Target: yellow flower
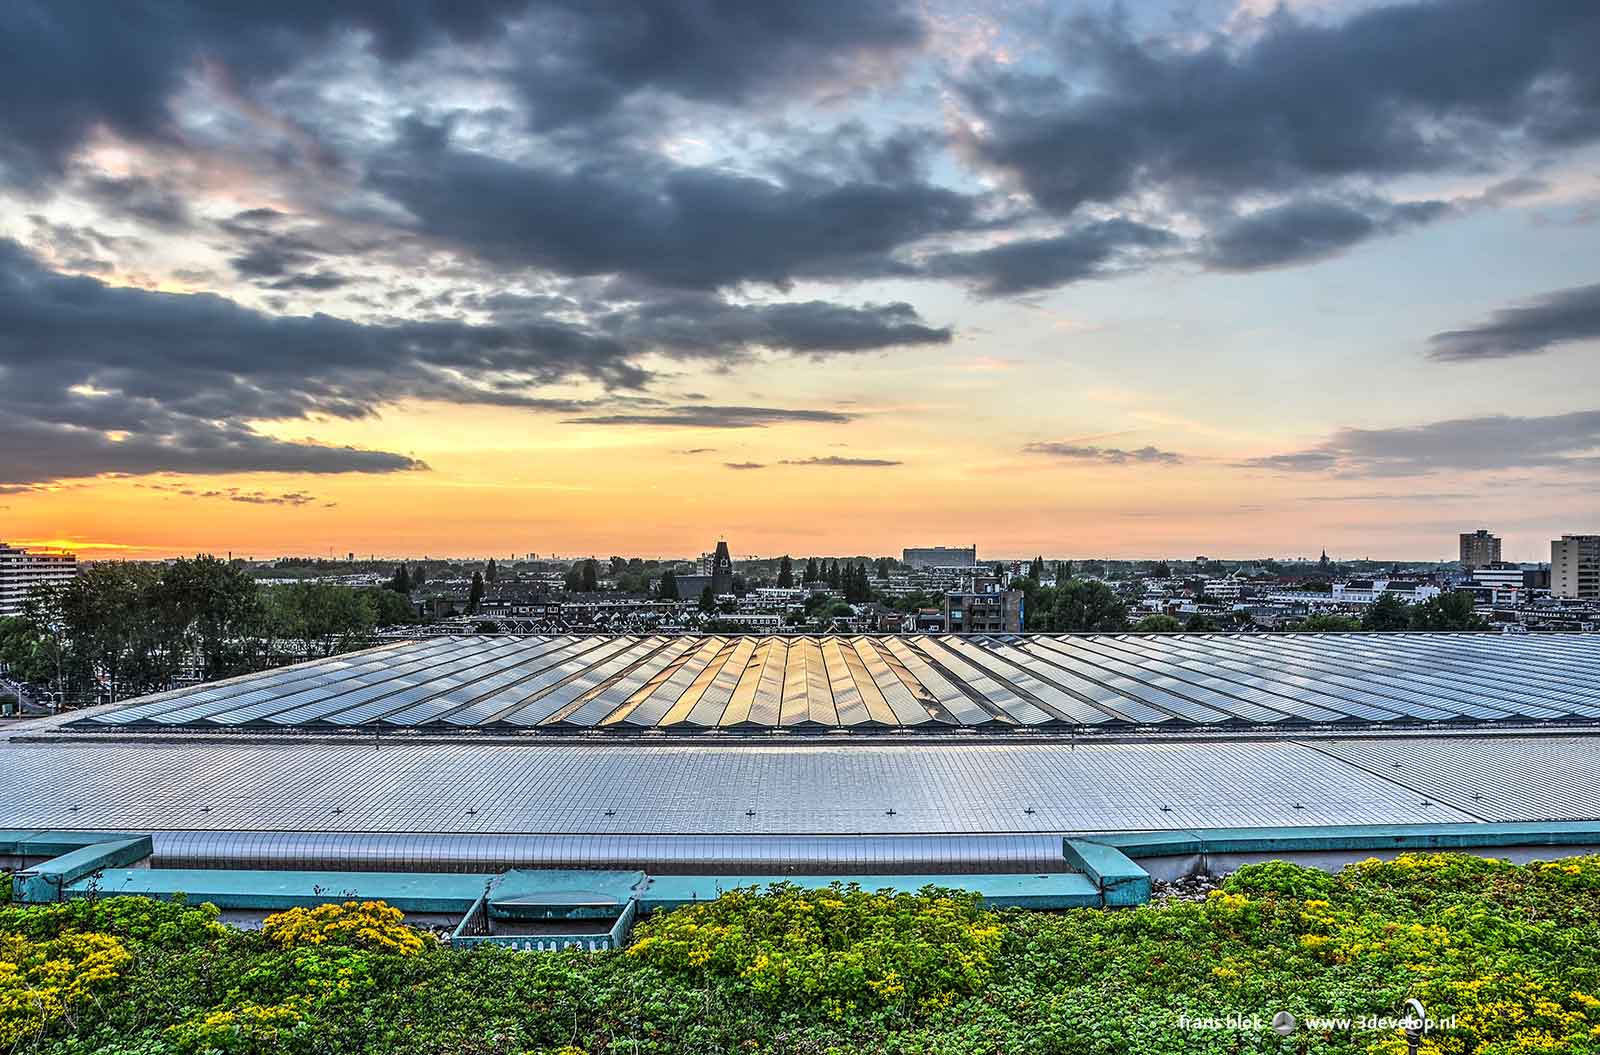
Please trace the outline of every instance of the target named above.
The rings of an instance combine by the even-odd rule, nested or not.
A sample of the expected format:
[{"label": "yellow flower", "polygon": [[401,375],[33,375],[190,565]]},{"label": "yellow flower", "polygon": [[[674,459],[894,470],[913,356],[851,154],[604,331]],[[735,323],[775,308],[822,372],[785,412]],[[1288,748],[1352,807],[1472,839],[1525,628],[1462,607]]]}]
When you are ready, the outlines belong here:
[{"label": "yellow flower", "polygon": [[341,904],[328,903],[311,908],[298,907],[267,917],[263,924],[263,934],[267,939],[284,948],[321,945],[331,943],[351,945],[410,956],[420,953],[426,945],[423,935],[403,923],[404,917],[400,911],[380,901],[357,902],[348,901]]}]

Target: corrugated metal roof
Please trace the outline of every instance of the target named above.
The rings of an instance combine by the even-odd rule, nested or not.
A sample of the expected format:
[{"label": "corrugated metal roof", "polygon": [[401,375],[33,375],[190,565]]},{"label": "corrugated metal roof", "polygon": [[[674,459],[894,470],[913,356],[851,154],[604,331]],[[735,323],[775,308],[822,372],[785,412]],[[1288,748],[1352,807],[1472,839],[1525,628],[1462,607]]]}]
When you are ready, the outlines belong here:
[{"label": "corrugated metal roof", "polygon": [[[1478,816],[1445,791],[1425,794],[1377,769],[1347,762],[1324,744],[1289,740],[988,743],[712,743],[417,741],[381,744],[260,738],[179,744],[132,741],[0,742],[0,828],[174,831],[178,830],[581,835],[979,835],[1217,827],[1472,821]],[[1513,758],[1543,757],[1530,738],[1497,738],[1492,749]],[[1495,797],[1510,803],[1520,792],[1510,784]],[[1530,796],[1534,820],[1549,809]],[[1538,781],[1538,772],[1528,769],[1516,779]]]},{"label": "corrugated metal roof", "polygon": [[1318,745],[1326,753],[1391,781],[1411,788],[1434,801],[1456,803],[1486,821],[1512,821],[1533,818],[1544,820],[1588,820],[1600,818],[1600,737],[1529,738],[1510,749],[1502,740],[1471,737],[1439,737],[1401,740],[1359,739]]},{"label": "corrugated metal roof", "polygon": [[90,728],[141,727],[332,729],[378,727],[430,730],[675,732],[985,729],[989,731],[1400,724],[1600,720],[1600,635],[1497,636],[1476,634],[1176,635],[1171,634],[867,637],[478,636],[416,640],[154,696],[100,711],[76,724]]}]

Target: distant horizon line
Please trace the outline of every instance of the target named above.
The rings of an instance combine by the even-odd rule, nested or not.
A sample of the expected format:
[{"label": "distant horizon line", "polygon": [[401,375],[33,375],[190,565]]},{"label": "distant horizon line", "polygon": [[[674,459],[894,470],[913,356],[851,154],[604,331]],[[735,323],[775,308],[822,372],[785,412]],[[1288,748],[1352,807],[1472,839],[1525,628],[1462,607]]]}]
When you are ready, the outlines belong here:
[{"label": "distant horizon line", "polygon": [[[209,556],[261,565],[287,560],[303,559],[352,564],[365,564],[433,562],[454,563],[498,561],[524,564],[530,559],[522,554],[431,555],[427,554],[384,554],[326,555],[288,552],[268,557],[238,554],[230,550],[176,550],[140,555],[93,552],[107,545],[94,546],[87,557],[69,545],[34,545],[25,540],[11,543],[1,542],[31,552],[67,552],[87,562],[115,561],[119,562],[150,563]],[[1037,558],[1049,565],[1064,562],[1078,563],[1089,562],[1122,564],[1197,563],[1197,557],[1157,556],[1116,557],[1110,556],[1057,556],[1038,554],[1031,556],[998,555],[977,557],[975,567],[995,563],[1030,563]],[[796,562],[811,560],[875,561],[886,557],[901,563],[901,557],[894,554],[833,554],[807,553],[798,556],[791,552],[766,555],[733,554],[734,561],[746,563],[781,560],[786,556]],[[1460,564],[1459,557],[1341,557],[1328,554],[1330,564]],[[1322,556],[1295,555],[1219,556],[1204,555],[1205,561],[1233,564],[1272,562],[1291,564],[1318,564]],[[539,554],[533,561],[568,562],[587,560],[608,563],[610,554]],[[634,554],[626,558],[662,562],[693,562],[705,555],[652,555]],[[1548,560],[1505,559],[1502,564],[1548,564]],[[155,547],[125,547],[150,551]]]}]

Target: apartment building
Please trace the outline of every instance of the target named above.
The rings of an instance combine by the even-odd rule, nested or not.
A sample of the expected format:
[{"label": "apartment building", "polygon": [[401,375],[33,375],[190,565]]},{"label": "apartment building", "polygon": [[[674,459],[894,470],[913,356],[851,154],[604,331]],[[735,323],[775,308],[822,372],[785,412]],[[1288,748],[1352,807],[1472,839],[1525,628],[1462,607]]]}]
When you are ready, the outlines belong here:
[{"label": "apartment building", "polygon": [[21,615],[24,600],[34,586],[56,584],[69,581],[76,575],[77,567],[75,554],[56,550],[31,550],[10,546],[0,541],[0,617]]},{"label": "apartment building", "polygon": [[1007,590],[993,589],[974,592],[953,592],[945,594],[943,615],[945,628],[952,633],[1020,633],[1024,625],[1024,593],[1020,590]]},{"label": "apartment building", "polygon": [[1566,599],[1600,599],[1600,535],[1565,535],[1551,543],[1551,592],[1553,596]]},{"label": "apartment building", "polygon": [[902,563],[910,568],[919,569],[952,568],[970,568],[975,566],[977,562],[975,545],[968,547],[948,547],[940,546],[903,549]]},{"label": "apartment building", "polygon": [[1459,559],[1464,570],[1470,572],[1478,568],[1499,564],[1502,559],[1502,540],[1484,529],[1480,529],[1474,532],[1459,534]]}]

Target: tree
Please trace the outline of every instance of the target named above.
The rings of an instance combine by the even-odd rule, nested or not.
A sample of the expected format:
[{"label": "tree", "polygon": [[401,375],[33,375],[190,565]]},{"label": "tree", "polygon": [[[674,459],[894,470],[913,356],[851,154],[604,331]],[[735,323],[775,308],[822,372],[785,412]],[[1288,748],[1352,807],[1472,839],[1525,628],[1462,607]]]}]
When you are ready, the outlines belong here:
[{"label": "tree", "polygon": [[871,599],[871,584],[865,563],[846,563],[839,573],[839,588],[844,595],[845,600],[850,603],[861,603]]},{"label": "tree", "polygon": [[[936,598],[931,594],[919,591],[905,594],[891,599],[886,602],[893,610],[909,613],[915,613],[920,609],[937,607]],[[1027,611],[1030,621],[1030,629],[1033,628],[1032,620],[1033,612]]]},{"label": "tree", "polygon": [[162,607],[156,595],[161,573],[152,566],[104,562],[85,566],[74,579],[62,586],[60,594],[61,616],[71,648],[67,655],[72,683],[76,686],[79,698],[97,697],[102,687],[114,699],[155,686],[164,686],[182,660],[188,643],[185,614]]},{"label": "tree", "polygon": [[399,594],[409,594],[411,587],[411,578],[406,566],[403,562],[397,567],[388,588]]},{"label": "tree", "polygon": [[789,555],[784,555],[780,562],[777,580],[777,587],[785,589],[793,588],[794,584],[793,568],[792,561]]},{"label": "tree", "polygon": [[1203,613],[1193,613],[1184,628],[1186,632],[1201,633],[1214,633],[1220,629],[1215,620]]},{"label": "tree", "polygon": [[52,680],[59,698],[64,702],[67,690],[66,673],[69,666],[67,629],[63,601],[64,590],[61,586],[39,585],[31,588],[24,597],[22,617],[28,626],[30,634],[38,642],[44,667],[44,680]]},{"label": "tree", "polygon": [[808,558],[803,578],[803,582],[809,583],[813,582],[817,582],[821,580],[821,575],[816,557]]},{"label": "tree", "polygon": [[662,574],[658,587],[658,597],[663,600],[680,600],[675,572],[671,569],[667,569]]},{"label": "tree", "polygon": [[574,565],[563,575],[563,588],[568,593],[579,593],[582,588],[582,575],[579,567]]},{"label": "tree", "polygon": [[826,574],[826,580],[830,589],[837,590],[841,589],[842,581],[840,566],[838,560],[835,559],[829,562]]},{"label": "tree", "polygon": [[1489,624],[1474,612],[1472,595],[1463,591],[1453,591],[1412,606],[1410,624],[1412,629],[1430,631],[1457,631],[1486,629]]},{"label": "tree", "polygon": [[597,590],[599,578],[597,562],[593,558],[583,561],[581,569],[581,587],[584,592],[593,592]]},{"label": "tree", "polygon": [[702,612],[709,613],[715,610],[716,606],[716,597],[709,583],[703,588],[699,598],[699,607]]},{"label": "tree", "polygon": [[1175,617],[1164,614],[1153,614],[1144,617],[1132,626],[1132,630],[1136,633],[1164,633],[1177,632],[1183,630],[1183,624]]},{"label": "tree", "polygon": [[268,589],[264,599],[265,617],[274,636],[301,642],[304,655],[330,656],[365,643],[378,619],[373,601],[361,591],[333,583],[302,582]]},{"label": "tree", "polygon": [[416,611],[407,597],[390,590],[369,590],[362,593],[373,609],[375,626],[389,626],[417,622]]},{"label": "tree", "polygon": [[411,584],[414,589],[420,589],[426,581],[426,571],[425,566],[419,563],[412,569],[411,576]]},{"label": "tree", "polygon": [[1160,579],[1168,579],[1172,576],[1170,565],[1165,561],[1161,561],[1155,565],[1151,573],[1152,577]]},{"label": "tree", "polygon": [[1392,593],[1384,592],[1366,611],[1362,620],[1362,629],[1369,631],[1403,631],[1411,626],[1411,616],[1406,604]]},{"label": "tree", "polygon": [[1320,613],[1311,616],[1290,628],[1292,632],[1303,633],[1345,633],[1363,630],[1361,621],[1353,616],[1328,613]]},{"label": "tree", "polygon": [[415,617],[406,596],[388,588],[356,589],[336,584],[303,582],[281,587],[260,587],[240,564],[204,555],[164,565],[102,563],[88,566],[69,583],[36,591],[26,598],[24,619],[0,626],[0,657],[31,682],[56,682],[64,702],[86,702],[105,694],[115,698],[170,688],[175,676],[193,660],[203,680],[263,669],[279,655],[278,641],[302,641],[297,656],[328,655],[367,644],[374,624],[412,621]]},{"label": "tree", "polygon": [[258,668],[261,662],[259,628],[261,613],[256,582],[241,568],[205,554],[192,559],[180,559],[163,568],[153,598],[155,623],[165,625],[157,630],[181,639],[157,643],[157,650],[173,645],[200,654],[205,678],[228,676]]},{"label": "tree", "polygon": [[1045,618],[1045,629],[1060,631],[1091,631],[1112,632],[1125,630],[1127,626],[1126,606],[1104,582],[1075,579],[1054,589],[1051,608]]},{"label": "tree", "polygon": [[485,590],[485,585],[482,573],[474,571],[469,589],[468,608],[469,614],[477,610],[483,598]]},{"label": "tree", "polygon": [[1027,575],[1029,579],[1036,583],[1040,582],[1044,576],[1044,563],[1042,555],[1037,555],[1030,565]]},{"label": "tree", "polygon": [[496,562],[494,558],[490,558],[487,565],[484,577],[488,583],[492,584],[497,581],[498,574],[498,570]]},{"label": "tree", "polygon": [[42,633],[25,616],[0,617],[0,665],[4,665],[16,680],[39,684],[49,683],[55,676],[53,643],[48,633]]},{"label": "tree", "polygon": [[876,576],[879,581],[886,582],[890,580],[892,568],[894,563],[892,558],[886,557],[877,558],[876,565]]},{"label": "tree", "polygon": [[636,568],[628,566],[616,580],[618,590],[625,593],[638,594],[648,593],[648,575],[642,568]]}]

